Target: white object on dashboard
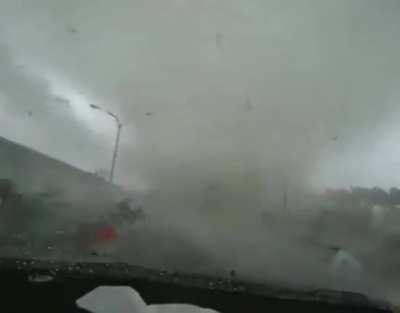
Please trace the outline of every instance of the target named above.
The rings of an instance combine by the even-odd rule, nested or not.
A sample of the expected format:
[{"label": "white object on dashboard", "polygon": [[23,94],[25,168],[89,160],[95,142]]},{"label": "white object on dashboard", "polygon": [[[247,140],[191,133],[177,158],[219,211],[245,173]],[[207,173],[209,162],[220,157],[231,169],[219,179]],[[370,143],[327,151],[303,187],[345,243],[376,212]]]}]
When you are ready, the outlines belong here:
[{"label": "white object on dashboard", "polygon": [[203,309],[190,305],[179,304],[155,305],[147,306],[139,294],[133,288],[124,286],[115,287],[113,286],[103,286],[97,288],[83,297],[76,301],[77,305],[81,308],[94,313],[212,313],[217,311],[207,309]]}]

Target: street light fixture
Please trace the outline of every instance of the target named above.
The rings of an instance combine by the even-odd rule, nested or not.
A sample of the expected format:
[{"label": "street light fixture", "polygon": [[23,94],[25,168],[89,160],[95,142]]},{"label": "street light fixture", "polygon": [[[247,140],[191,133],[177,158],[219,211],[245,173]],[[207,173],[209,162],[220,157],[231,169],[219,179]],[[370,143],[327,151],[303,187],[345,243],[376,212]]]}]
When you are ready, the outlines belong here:
[{"label": "street light fixture", "polygon": [[123,125],[117,115],[98,106],[94,104],[90,104],[90,108],[95,109],[93,110],[98,110],[112,117],[117,124],[117,134],[114,148],[112,162],[110,174],[109,179],[109,180],[111,184],[113,180],[116,163],[119,146],[120,141],[120,137]]}]

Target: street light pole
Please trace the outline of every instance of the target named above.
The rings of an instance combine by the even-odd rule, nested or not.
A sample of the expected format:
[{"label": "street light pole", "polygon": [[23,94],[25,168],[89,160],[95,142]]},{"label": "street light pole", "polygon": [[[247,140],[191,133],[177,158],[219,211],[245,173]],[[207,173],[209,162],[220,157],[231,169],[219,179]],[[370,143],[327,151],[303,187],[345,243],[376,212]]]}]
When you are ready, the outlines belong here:
[{"label": "street light pole", "polygon": [[122,124],[118,122],[118,126],[116,140],[114,148],[112,163],[110,175],[109,181],[112,182],[113,180],[116,163],[118,151],[120,139],[120,135],[122,130]]},{"label": "street light pole", "polygon": [[112,117],[116,123],[117,125],[117,133],[114,148],[112,161],[110,174],[109,179],[110,183],[112,183],[114,176],[119,146],[120,141],[120,137],[123,125],[117,115],[109,111],[105,110],[98,106],[93,104],[89,105],[92,109],[101,111],[106,114]]}]

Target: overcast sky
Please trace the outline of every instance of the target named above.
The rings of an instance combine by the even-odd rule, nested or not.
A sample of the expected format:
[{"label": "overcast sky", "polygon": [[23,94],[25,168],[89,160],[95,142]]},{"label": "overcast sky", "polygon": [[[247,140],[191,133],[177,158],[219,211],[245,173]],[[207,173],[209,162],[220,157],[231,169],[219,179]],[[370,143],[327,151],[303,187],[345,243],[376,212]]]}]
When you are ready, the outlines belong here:
[{"label": "overcast sky", "polygon": [[109,168],[115,129],[112,120],[87,106],[92,102],[118,113],[126,125],[116,177],[121,184],[147,189],[158,178],[158,174],[176,166],[186,166],[192,175],[205,168],[210,170],[247,172],[274,168],[278,162],[282,168],[299,171],[301,177],[317,186],[381,185],[385,187],[400,183],[398,175],[394,175],[399,168],[398,129],[400,68],[398,58],[400,47],[397,37],[400,25],[398,1],[276,1],[174,0],[136,1],[120,0],[113,3],[105,0],[85,1],[0,1],[0,79],[1,83],[0,98],[2,135],[38,149],[89,171]]}]

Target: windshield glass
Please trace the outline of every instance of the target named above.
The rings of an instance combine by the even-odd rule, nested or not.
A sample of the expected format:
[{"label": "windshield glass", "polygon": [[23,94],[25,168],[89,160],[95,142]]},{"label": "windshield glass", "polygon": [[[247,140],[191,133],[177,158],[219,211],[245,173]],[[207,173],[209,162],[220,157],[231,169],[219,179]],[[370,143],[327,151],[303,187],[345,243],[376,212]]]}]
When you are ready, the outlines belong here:
[{"label": "windshield glass", "polygon": [[324,1],[312,0],[274,1],[188,0],[50,1],[3,1],[0,5],[0,204],[1,256],[120,262],[168,271],[196,273],[283,286],[357,291],[395,301],[400,279],[396,273],[399,260],[400,229],[399,94],[400,72],[399,54],[400,6],[399,1]]}]

